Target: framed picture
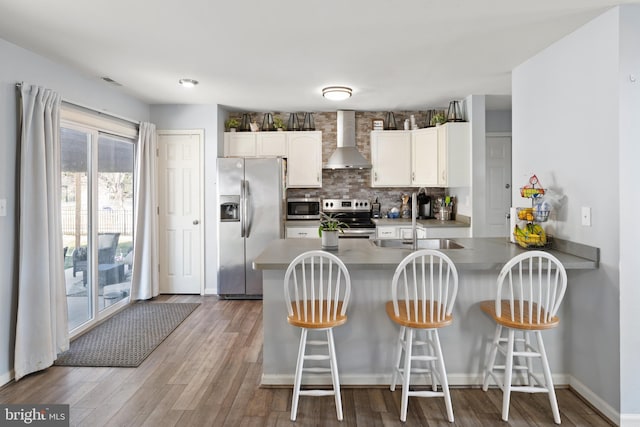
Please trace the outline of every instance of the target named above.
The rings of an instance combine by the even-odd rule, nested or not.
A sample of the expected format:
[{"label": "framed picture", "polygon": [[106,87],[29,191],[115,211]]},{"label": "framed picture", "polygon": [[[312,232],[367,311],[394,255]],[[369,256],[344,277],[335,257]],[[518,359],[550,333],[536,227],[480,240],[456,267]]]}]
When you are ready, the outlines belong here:
[{"label": "framed picture", "polygon": [[383,119],[373,119],[372,122],[372,129],[375,130],[384,130],[384,123]]}]

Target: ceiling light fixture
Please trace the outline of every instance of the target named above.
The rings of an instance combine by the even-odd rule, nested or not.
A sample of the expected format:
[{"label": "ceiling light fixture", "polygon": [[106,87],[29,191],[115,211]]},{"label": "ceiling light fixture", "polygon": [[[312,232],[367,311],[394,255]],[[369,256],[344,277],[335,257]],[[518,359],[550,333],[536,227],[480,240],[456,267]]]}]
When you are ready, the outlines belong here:
[{"label": "ceiling light fixture", "polygon": [[186,88],[191,88],[195,86],[199,83],[197,80],[191,79],[180,79],[179,82],[180,85]]},{"label": "ceiling light fixture", "polygon": [[323,88],[322,93],[325,98],[335,101],[339,101],[347,99],[351,97],[352,93],[352,89],[348,87],[342,86],[331,86]]}]

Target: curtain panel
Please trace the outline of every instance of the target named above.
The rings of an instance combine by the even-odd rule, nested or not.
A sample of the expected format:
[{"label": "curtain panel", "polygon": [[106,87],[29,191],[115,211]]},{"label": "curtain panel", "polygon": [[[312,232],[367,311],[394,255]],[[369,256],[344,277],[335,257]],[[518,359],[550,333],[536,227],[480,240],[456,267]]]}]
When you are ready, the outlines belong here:
[{"label": "curtain panel", "polygon": [[28,374],[51,366],[59,354],[69,348],[69,337],[67,327],[67,306],[65,285],[61,220],[60,111],[60,95],[51,90],[23,83],[20,87],[20,155],[19,236],[18,303],[17,311],[14,370],[16,381]]},{"label": "curtain panel", "polygon": [[153,123],[141,122],[140,128],[136,159],[137,165],[136,171],[135,192],[134,196],[135,202],[134,250],[131,295],[131,300],[141,300],[153,298],[159,294],[159,286],[158,221],[157,182],[156,177],[157,173],[156,152],[157,147],[156,128]]}]

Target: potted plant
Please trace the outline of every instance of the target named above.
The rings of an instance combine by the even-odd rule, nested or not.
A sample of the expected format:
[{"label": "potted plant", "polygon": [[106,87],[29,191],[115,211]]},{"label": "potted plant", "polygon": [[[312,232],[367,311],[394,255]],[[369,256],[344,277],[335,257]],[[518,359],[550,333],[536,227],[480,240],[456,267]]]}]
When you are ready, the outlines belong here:
[{"label": "potted plant", "polygon": [[444,114],[442,113],[436,113],[431,119],[431,123],[432,127],[433,125],[437,126],[446,123],[446,118]]},{"label": "potted plant", "polygon": [[225,123],[226,128],[231,132],[235,132],[238,127],[240,126],[240,123],[238,119],[234,118],[229,118]]},{"label": "potted plant", "polygon": [[277,131],[282,131],[286,130],[283,120],[280,117],[276,116],[275,116],[273,120],[274,126],[275,127]]},{"label": "potted plant", "polygon": [[322,249],[338,249],[338,233],[348,226],[348,225],[337,218],[339,215],[326,214],[322,211],[320,225],[318,229],[318,233],[322,240]]}]

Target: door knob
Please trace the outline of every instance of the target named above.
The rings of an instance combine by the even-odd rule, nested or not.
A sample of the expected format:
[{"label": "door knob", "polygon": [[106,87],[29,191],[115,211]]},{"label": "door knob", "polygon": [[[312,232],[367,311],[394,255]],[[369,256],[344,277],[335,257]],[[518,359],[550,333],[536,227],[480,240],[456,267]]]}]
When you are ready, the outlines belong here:
[{"label": "door knob", "polygon": [[510,184],[507,183],[505,186],[506,189],[509,189],[510,188]]},{"label": "door knob", "polygon": [[199,221],[198,220],[194,220],[193,223],[193,225],[198,225],[199,223]]}]

